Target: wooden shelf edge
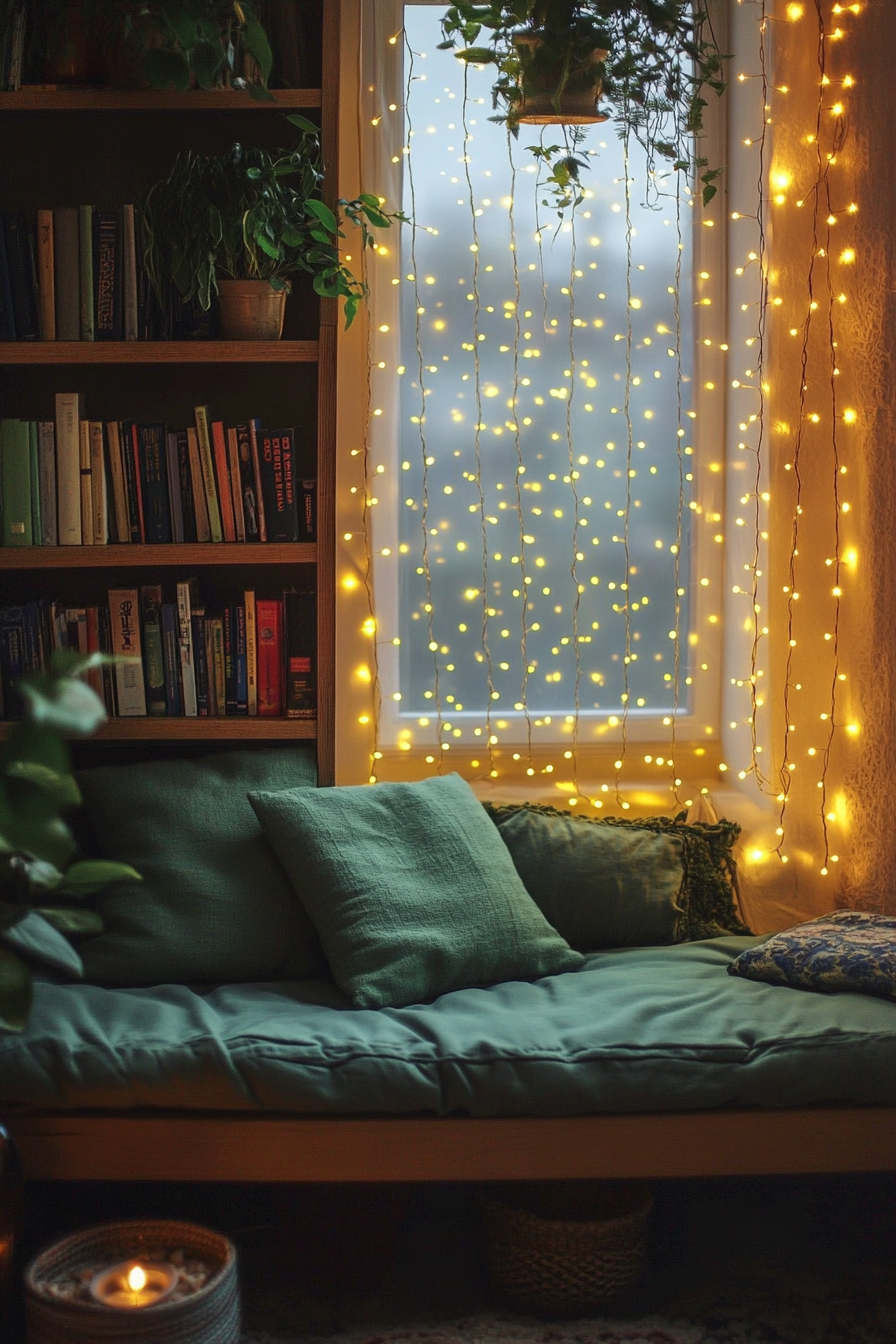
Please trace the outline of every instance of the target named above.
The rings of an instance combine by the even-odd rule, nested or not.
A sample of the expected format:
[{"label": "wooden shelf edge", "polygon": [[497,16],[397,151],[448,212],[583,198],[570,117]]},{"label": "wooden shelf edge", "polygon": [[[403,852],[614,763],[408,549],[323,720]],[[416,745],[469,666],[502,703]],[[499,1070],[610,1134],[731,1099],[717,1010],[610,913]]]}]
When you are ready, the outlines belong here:
[{"label": "wooden shelf edge", "polygon": [[196,341],[76,342],[30,341],[0,342],[0,363],[10,365],[95,364],[274,363],[316,363],[320,350],[317,341],[247,341]]},{"label": "wooden shelf edge", "polygon": [[321,107],[321,90],[317,88],[271,90],[272,101],[254,99],[246,91],[221,89],[205,91],[193,90],[181,93],[148,89],[58,88],[25,87],[15,92],[0,92],[0,112],[72,111],[219,111],[223,110],[256,111],[280,111],[284,109],[308,109]]},{"label": "wooden shelf edge", "polygon": [[157,566],[188,568],[193,566],[238,565],[285,565],[314,564],[318,561],[316,543],[185,543],[181,544],[45,547],[0,547],[0,571],[59,569],[84,569]]},{"label": "wooden shelf edge", "polygon": [[[207,717],[199,718],[131,717],[108,719],[95,735],[93,741],[192,741],[263,740],[270,741],[315,740],[317,735],[316,720],[293,720],[269,718],[245,718]],[[10,720],[0,722],[0,740],[5,740],[11,727]]]}]

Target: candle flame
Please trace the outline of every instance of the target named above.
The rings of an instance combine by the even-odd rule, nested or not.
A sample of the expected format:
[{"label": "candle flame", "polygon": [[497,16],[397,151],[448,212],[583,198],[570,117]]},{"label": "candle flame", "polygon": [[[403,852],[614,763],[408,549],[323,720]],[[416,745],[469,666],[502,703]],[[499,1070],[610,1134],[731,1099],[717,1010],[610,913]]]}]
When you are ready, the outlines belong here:
[{"label": "candle flame", "polygon": [[147,1278],[145,1272],[141,1266],[135,1265],[129,1271],[127,1277],[128,1288],[133,1292],[138,1292],[146,1286]]}]

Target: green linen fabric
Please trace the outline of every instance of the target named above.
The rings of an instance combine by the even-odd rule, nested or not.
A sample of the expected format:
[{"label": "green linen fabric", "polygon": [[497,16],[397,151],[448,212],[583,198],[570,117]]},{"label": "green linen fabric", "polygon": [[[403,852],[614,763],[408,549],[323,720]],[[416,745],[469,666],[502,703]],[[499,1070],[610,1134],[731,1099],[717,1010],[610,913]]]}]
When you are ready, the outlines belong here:
[{"label": "green linen fabric", "polygon": [[507,850],[466,781],[454,774],[413,783],[387,783],[310,791],[254,792],[248,796],[270,841],[280,857],[317,930],[334,978],[356,1007],[400,1006],[428,999],[455,988],[543,976],[580,967],[584,961],[547,922],[524,888]]},{"label": "green linen fabric", "polygon": [[589,950],[605,947],[648,945],[751,933],[738,914],[736,865],[731,851],[741,827],[724,819],[715,824],[687,823],[683,812],[674,817],[624,818],[575,816],[542,803],[498,804],[488,802],[483,805],[505,841],[525,885],[543,913],[573,946]]},{"label": "green linen fabric", "polygon": [[315,790],[316,768],[312,751],[306,745],[230,751],[195,759],[165,760],[84,770],[76,776],[85,802],[88,823],[101,857],[131,863],[144,880],[114,883],[96,895],[95,907],[104,919],[105,931],[80,945],[86,980],[107,986],[139,986],[163,983],[217,983],[304,977],[326,969],[317,937],[245,796],[251,788]]}]

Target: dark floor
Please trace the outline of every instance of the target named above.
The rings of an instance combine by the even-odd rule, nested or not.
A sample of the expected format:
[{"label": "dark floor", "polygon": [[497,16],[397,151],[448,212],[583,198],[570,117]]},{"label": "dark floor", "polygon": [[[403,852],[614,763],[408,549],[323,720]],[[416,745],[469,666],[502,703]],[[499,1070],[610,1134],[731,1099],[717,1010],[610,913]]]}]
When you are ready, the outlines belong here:
[{"label": "dark floor", "polygon": [[[488,1285],[475,1190],[471,1185],[335,1186],[88,1184],[33,1183],[27,1190],[22,1261],[66,1232],[107,1219],[165,1215],[202,1223],[230,1235],[237,1247],[246,1328],[285,1333],[297,1330],[329,1332],[370,1321],[459,1315],[498,1306]],[[814,1300],[834,1284],[882,1328],[881,1338],[896,1340],[896,1175],[842,1177],[762,1178],[655,1182],[648,1265],[636,1288],[614,1308],[623,1315],[682,1310],[691,1302],[738,1288],[741,1298],[784,1276]]]}]

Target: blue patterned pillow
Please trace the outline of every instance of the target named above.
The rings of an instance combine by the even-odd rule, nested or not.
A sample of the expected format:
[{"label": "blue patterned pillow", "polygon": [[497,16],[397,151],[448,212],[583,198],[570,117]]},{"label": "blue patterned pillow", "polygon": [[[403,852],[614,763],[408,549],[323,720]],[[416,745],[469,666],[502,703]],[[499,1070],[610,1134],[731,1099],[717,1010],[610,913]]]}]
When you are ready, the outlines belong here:
[{"label": "blue patterned pillow", "polygon": [[869,994],[896,1000],[896,917],[844,910],[825,915],[778,933],[762,944],[743,951],[728,967],[728,973],[773,984],[827,993],[846,991]]}]

